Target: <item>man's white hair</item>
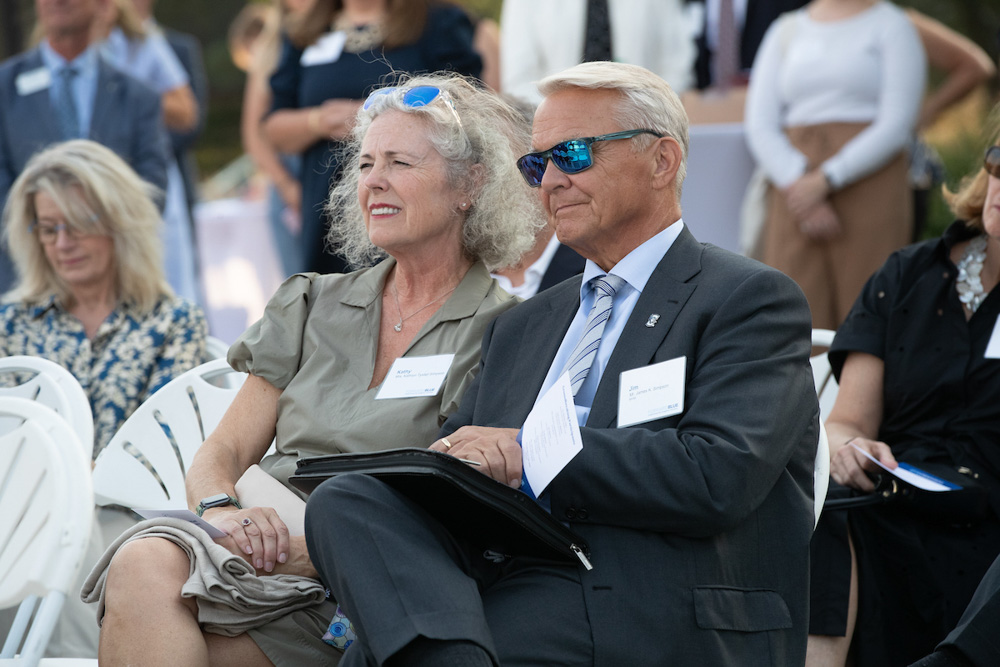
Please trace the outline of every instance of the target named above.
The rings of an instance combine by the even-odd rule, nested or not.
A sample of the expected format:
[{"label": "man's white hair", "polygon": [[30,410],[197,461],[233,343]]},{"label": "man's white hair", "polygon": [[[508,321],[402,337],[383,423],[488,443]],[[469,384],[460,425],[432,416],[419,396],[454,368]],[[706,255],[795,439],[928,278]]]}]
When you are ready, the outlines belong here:
[{"label": "man's white hair", "polygon": [[[686,161],[689,147],[687,114],[677,95],[665,80],[647,69],[630,64],[600,61],[583,63],[541,80],[538,84],[538,89],[545,97],[559,91],[572,88],[618,90],[622,98],[615,113],[622,130],[650,129],[676,140],[682,149],[682,159],[675,179],[676,195],[679,202],[686,173]],[[644,150],[656,139],[650,135],[638,135],[635,139],[635,150]]]}]

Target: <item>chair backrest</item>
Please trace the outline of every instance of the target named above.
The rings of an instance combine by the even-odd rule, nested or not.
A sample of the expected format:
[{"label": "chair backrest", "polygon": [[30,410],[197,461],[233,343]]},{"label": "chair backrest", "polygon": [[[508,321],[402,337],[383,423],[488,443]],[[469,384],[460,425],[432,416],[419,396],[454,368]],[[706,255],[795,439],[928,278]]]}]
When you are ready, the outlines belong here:
[{"label": "chair backrest", "polygon": [[207,336],[207,351],[211,359],[226,358],[230,346],[222,340],[213,336]]},{"label": "chair backrest", "polygon": [[[89,459],[92,455],[94,442],[94,424],[90,403],[86,393],[74,375],[61,365],[40,357],[18,355],[0,358],[0,377],[9,377],[25,378],[22,383],[9,387],[0,387],[0,396],[14,396],[38,402],[52,409],[70,424]],[[7,432],[18,425],[15,417],[0,417],[0,433]]]},{"label": "chair backrest", "polygon": [[[19,425],[0,436],[0,608],[11,606],[24,600],[30,601],[22,609],[0,654],[0,658],[12,658],[24,639],[18,664],[36,665],[44,652],[67,594],[71,591],[86,551],[94,517],[90,462],[70,425],[51,409],[37,402],[18,397],[0,396],[0,415],[16,419]],[[34,609],[34,595],[43,599],[26,634],[28,619]]]},{"label": "chair backrest", "polygon": [[[825,422],[834,404],[839,387],[833,375],[826,351],[814,356],[810,359],[815,385],[820,404],[821,420]],[[835,332],[823,329],[814,329],[812,333],[812,344],[814,348],[829,348],[832,343]]]},{"label": "chair backrest", "polygon": [[[814,500],[815,520],[818,524],[829,486],[830,464],[830,455],[829,444],[824,424],[835,401],[838,389],[826,352],[822,352],[810,358],[820,409],[820,436],[817,450],[814,473]],[[814,329],[812,333],[812,344],[814,348],[819,347],[829,348],[836,332],[823,329]]]},{"label": "chair backrest", "polygon": [[[125,422],[96,460],[93,475],[96,502],[100,505],[119,505],[136,509],[182,509],[187,507],[184,484],[186,473],[197,450],[219,422],[247,376],[231,369],[225,359],[216,359],[182,374],[150,396]],[[225,386],[226,374],[234,375],[238,381],[236,387]]]}]

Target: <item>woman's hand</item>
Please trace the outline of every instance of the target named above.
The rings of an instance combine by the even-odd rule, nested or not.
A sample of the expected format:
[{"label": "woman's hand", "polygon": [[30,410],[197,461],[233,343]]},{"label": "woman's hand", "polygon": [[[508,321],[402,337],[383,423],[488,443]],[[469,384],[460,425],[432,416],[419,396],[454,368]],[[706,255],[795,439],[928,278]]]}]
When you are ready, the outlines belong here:
[{"label": "woman's hand", "polygon": [[829,202],[824,200],[809,210],[805,216],[799,219],[799,226],[802,233],[809,238],[816,241],[824,241],[832,239],[840,235],[842,231],[841,223],[836,212]]},{"label": "woman's hand", "polygon": [[896,468],[898,464],[886,443],[861,437],[854,437],[838,449],[833,455],[831,462],[831,477],[839,484],[862,491],[869,492],[875,490],[875,485],[868,476],[866,472],[880,472],[880,468],[851,444],[870,454],[890,469]]},{"label": "woman's hand", "polygon": [[302,190],[300,182],[292,176],[286,174],[284,178],[274,180],[274,184],[283,203],[289,210],[298,214],[301,208]]},{"label": "woman's hand", "polygon": [[310,127],[321,137],[327,139],[344,139],[349,133],[362,102],[358,100],[336,98],[324,101],[321,105],[315,108],[315,115],[310,117]]},{"label": "woman's hand", "polygon": [[244,509],[237,509],[231,506],[206,510],[203,518],[212,525],[227,533],[226,537],[216,539],[216,542],[248,561],[261,574],[272,573],[277,565],[288,563],[290,550],[288,529],[272,508],[259,507]]},{"label": "woman's hand", "polygon": [[465,426],[432,444],[430,449],[452,455],[458,458],[479,463],[479,471],[514,488],[520,488],[522,473],[521,445],[515,440],[519,429],[511,429],[470,426]]},{"label": "woman's hand", "polygon": [[825,200],[830,192],[829,185],[825,176],[821,169],[815,169],[806,173],[784,190],[789,209],[796,218],[802,219],[815,207]]},{"label": "woman's hand", "polygon": [[[289,542],[290,547],[287,562],[277,564],[269,574],[273,575],[282,574],[288,574],[306,577],[319,580],[319,574],[313,565],[308,550],[304,536],[291,536]],[[258,572],[258,574],[268,574],[265,572]]]}]

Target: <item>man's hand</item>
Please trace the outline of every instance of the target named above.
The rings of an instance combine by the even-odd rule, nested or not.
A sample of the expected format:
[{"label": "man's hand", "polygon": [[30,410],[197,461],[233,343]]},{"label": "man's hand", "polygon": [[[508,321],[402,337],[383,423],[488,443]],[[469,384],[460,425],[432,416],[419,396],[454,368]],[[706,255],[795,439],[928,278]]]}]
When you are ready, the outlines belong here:
[{"label": "man's hand", "polygon": [[487,475],[514,488],[519,488],[521,484],[522,470],[521,447],[515,439],[519,430],[473,426],[464,426],[445,438],[437,440],[429,449],[447,453],[458,458],[476,462],[482,464],[477,469]]},{"label": "man's hand", "polygon": [[852,444],[869,453],[883,464],[892,469],[896,468],[898,464],[886,443],[859,437],[855,437],[836,451],[831,460],[831,477],[839,484],[862,491],[871,492],[876,488],[866,472],[880,472],[881,468],[854,448]]},{"label": "man's hand", "polygon": [[244,509],[237,509],[230,506],[206,510],[203,517],[207,522],[229,534],[225,537],[216,539],[216,542],[248,561],[261,574],[272,573],[277,564],[283,564],[289,561],[289,536],[288,529],[272,508],[259,507]]}]

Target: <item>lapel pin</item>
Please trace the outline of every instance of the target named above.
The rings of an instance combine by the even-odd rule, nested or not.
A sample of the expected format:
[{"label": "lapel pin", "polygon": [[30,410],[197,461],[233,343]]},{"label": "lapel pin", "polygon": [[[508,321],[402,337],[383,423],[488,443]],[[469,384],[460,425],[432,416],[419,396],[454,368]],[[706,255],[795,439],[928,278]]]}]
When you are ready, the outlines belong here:
[{"label": "lapel pin", "polygon": [[660,316],[659,314],[651,314],[645,324],[646,327],[651,328],[655,326]]}]

